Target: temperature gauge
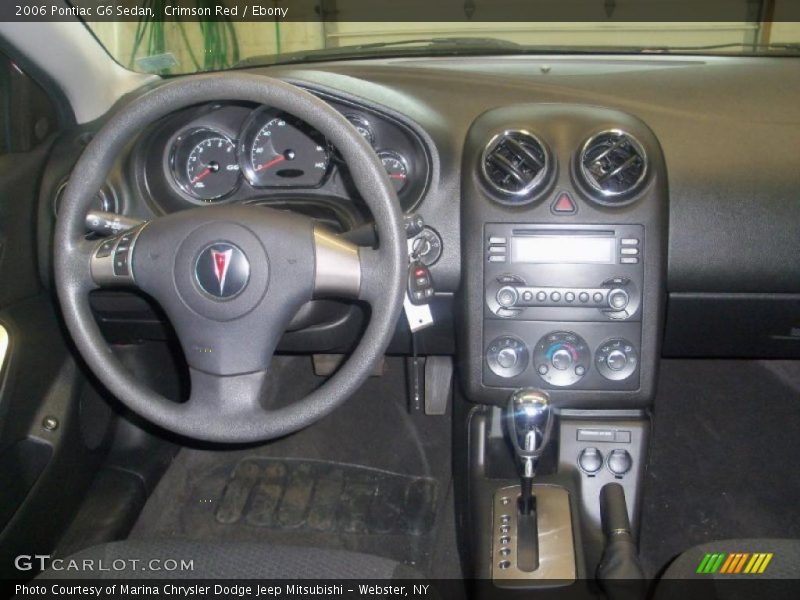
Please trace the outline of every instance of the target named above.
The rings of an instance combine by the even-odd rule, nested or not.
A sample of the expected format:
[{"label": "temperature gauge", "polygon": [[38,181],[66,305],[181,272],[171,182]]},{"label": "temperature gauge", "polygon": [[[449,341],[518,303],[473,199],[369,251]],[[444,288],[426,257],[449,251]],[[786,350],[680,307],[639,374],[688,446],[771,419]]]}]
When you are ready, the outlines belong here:
[{"label": "temperature gauge", "polygon": [[389,177],[392,182],[397,193],[400,193],[406,184],[409,173],[408,163],[402,155],[393,151],[381,151],[378,155]]}]

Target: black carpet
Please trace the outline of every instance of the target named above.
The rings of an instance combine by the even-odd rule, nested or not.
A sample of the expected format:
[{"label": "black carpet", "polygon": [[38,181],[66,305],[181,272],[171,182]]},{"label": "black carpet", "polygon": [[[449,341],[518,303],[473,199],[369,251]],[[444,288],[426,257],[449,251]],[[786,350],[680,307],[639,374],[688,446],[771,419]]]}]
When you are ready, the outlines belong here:
[{"label": "black carpet", "polygon": [[796,503],[800,495],[800,435],[800,391],[796,386],[800,369],[799,363],[719,360],[667,360],[662,362],[648,472],[645,479],[640,548],[645,569],[650,576],[658,572],[675,556],[697,544],[720,539],[765,537],[800,538],[800,522]]},{"label": "black carpet", "polygon": [[[404,362],[400,359],[388,359],[385,376],[371,379],[343,406],[309,428],[262,446],[231,449],[182,448],[148,501],[130,537],[134,539],[178,539],[232,541],[257,541],[278,544],[339,548],[377,555],[403,562],[435,577],[461,577],[451,506],[451,421],[449,416],[409,415],[405,409],[406,393]],[[313,375],[309,357],[283,358],[275,370],[271,388],[275,404],[290,403],[325,381]],[[414,522],[395,518],[401,505],[405,514],[416,514]]]}]

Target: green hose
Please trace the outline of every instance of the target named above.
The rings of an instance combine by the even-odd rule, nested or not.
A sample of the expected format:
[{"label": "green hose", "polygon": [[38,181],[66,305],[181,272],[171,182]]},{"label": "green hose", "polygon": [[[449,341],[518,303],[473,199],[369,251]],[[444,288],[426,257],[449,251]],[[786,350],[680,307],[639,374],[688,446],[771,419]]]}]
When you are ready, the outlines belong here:
[{"label": "green hose", "polygon": [[[208,71],[226,69],[240,60],[239,42],[234,25],[226,16],[222,21],[197,21],[203,43],[203,54],[201,60],[197,55],[187,33],[184,22],[176,20],[177,28],[180,37],[177,43],[183,45],[195,71]],[[167,45],[167,38],[163,21],[150,21],[141,16],[137,24],[129,62],[129,68],[135,68],[137,56],[151,57],[167,53],[173,53],[179,48]],[[164,8],[167,0],[145,0],[147,6],[151,7],[155,14],[164,14]],[[214,7],[217,3],[213,0],[197,0],[196,4],[198,8]],[[174,70],[174,65],[158,70],[159,74],[166,75]]]}]

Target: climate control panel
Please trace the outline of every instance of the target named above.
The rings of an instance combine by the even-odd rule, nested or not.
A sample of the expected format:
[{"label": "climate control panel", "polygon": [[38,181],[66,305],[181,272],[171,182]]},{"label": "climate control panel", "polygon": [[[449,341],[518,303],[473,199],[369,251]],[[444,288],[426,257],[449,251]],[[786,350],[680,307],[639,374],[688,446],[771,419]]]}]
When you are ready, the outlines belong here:
[{"label": "climate control panel", "polygon": [[604,323],[583,323],[515,322],[511,334],[507,323],[500,321],[486,321],[485,336],[484,385],[506,387],[534,386],[553,389],[564,388],[592,390],[605,390],[609,389],[628,390],[636,389],[639,384],[639,347],[641,332],[640,324],[636,322]]},{"label": "climate control panel", "polygon": [[579,381],[589,370],[591,361],[591,352],[585,341],[579,335],[569,332],[553,332],[540,339],[535,348],[533,358],[533,366],[538,374],[545,382],[558,387],[569,386]]}]

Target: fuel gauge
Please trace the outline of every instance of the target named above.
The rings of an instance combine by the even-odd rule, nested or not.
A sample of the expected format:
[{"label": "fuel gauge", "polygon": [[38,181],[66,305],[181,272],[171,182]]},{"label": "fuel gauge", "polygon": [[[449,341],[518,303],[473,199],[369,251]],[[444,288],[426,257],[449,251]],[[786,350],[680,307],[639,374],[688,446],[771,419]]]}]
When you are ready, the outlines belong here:
[{"label": "fuel gauge", "polygon": [[406,184],[409,173],[408,163],[402,155],[393,151],[380,151],[378,155],[389,177],[392,182],[397,193],[400,193]]}]

